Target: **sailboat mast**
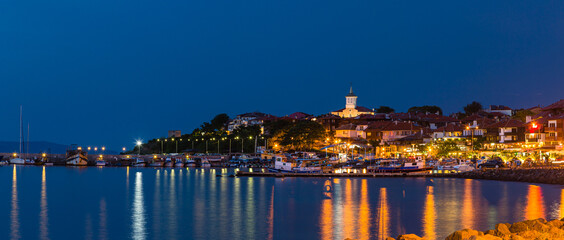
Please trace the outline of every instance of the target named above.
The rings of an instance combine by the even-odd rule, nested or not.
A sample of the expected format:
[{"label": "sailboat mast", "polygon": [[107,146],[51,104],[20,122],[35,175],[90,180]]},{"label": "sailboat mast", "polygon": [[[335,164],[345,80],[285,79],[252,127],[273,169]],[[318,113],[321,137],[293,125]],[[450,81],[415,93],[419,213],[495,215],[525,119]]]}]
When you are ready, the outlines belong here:
[{"label": "sailboat mast", "polygon": [[26,141],[27,139],[26,153],[26,157],[30,156],[29,155],[29,143],[30,139],[29,135],[30,137],[29,128],[29,123],[28,121],[27,132],[27,137]]},{"label": "sailboat mast", "polygon": [[20,155],[22,154],[23,142],[23,127],[22,129],[23,122],[22,117],[23,107],[24,106],[20,105],[20,136],[19,151]]}]

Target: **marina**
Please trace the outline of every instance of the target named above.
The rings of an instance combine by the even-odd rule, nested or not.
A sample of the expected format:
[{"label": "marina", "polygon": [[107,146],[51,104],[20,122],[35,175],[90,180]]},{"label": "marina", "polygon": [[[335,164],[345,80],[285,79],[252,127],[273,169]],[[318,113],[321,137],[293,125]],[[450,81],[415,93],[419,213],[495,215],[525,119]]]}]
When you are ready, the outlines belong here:
[{"label": "marina", "polygon": [[499,222],[514,222],[542,217],[548,219],[562,218],[564,214],[564,193],[559,186],[550,185],[449,178],[402,178],[392,177],[370,178],[316,178],[226,177],[235,174],[235,169],[221,168],[181,168],[53,167],[18,166],[0,167],[0,190],[0,204],[0,239],[9,239],[20,237],[24,239],[44,238],[55,239],[67,238],[118,239],[181,239],[187,236],[192,239],[383,239],[388,236],[411,233],[431,239],[442,239],[458,229],[469,228],[483,231],[493,228]]}]

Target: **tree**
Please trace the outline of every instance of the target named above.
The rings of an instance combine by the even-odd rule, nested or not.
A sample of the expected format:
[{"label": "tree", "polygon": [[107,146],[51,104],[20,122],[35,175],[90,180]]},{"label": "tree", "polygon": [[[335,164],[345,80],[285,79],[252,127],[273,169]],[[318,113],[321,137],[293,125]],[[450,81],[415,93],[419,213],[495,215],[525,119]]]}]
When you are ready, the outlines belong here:
[{"label": "tree", "polygon": [[227,124],[229,120],[229,116],[227,114],[223,113],[215,116],[211,121],[211,127],[214,129],[220,130]]},{"label": "tree", "polygon": [[519,121],[526,122],[526,118],[527,116],[531,116],[535,115],[532,111],[528,110],[524,109],[526,110],[520,110],[515,113],[512,117],[514,119],[521,120]]},{"label": "tree", "polygon": [[414,106],[408,109],[408,112],[415,113],[436,113],[440,115],[444,114],[443,113],[441,108],[437,106],[431,105],[426,105],[422,106]]},{"label": "tree", "polygon": [[468,104],[463,108],[467,116],[469,116],[473,114],[478,112],[483,109],[483,107],[479,102],[473,101],[472,103]]},{"label": "tree", "polygon": [[392,108],[387,106],[380,106],[377,110],[376,108],[376,112],[379,113],[392,113],[396,111]]},{"label": "tree", "polygon": [[327,135],[324,126],[316,122],[310,121],[299,121],[288,126],[287,130],[282,131],[285,132],[281,138],[281,145],[286,146],[290,146],[296,149],[306,150],[307,149],[313,149],[314,143],[319,141],[323,141]]},{"label": "tree", "polygon": [[437,156],[446,156],[450,153],[453,152],[460,151],[460,149],[455,141],[451,140],[446,140],[448,141],[442,141],[437,143]]}]

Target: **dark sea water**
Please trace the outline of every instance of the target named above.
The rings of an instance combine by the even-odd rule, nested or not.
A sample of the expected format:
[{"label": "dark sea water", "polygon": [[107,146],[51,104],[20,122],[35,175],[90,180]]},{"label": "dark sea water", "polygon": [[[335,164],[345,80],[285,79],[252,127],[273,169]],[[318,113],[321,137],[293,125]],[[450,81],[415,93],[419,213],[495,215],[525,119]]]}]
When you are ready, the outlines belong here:
[{"label": "dark sea water", "polygon": [[[94,168],[0,166],[0,239],[343,239],[347,237],[361,239],[379,239],[405,233],[413,233],[432,239],[442,239],[455,230],[464,228],[489,229],[499,222],[511,222],[542,217],[550,219],[564,216],[564,190],[561,186],[459,179],[391,178],[362,179],[283,178],[228,178],[232,170],[225,169]],[[221,173],[225,177],[215,177]]]}]

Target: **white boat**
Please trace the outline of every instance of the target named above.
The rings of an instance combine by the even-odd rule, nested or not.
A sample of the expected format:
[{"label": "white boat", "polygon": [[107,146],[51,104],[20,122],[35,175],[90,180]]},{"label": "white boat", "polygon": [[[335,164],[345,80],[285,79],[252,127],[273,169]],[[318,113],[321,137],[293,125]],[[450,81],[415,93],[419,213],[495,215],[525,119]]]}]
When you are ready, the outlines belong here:
[{"label": "white boat", "polygon": [[106,161],[104,160],[97,160],[96,162],[96,166],[106,166]]},{"label": "white boat", "polygon": [[12,158],[14,159],[10,159],[10,164],[20,165],[24,165],[26,163],[25,159],[19,158]]},{"label": "white boat", "polygon": [[164,167],[173,167],[174,165],[174,163],[171,158],[166,158],[164,165]]},{"label": "white boat", "polygon": [[292,170],[297,166],[296,162],[288,159],[286,156],[280,155],[275,155],[274,160],[274,167],[267,169],[271,172],[293,172]]}]

